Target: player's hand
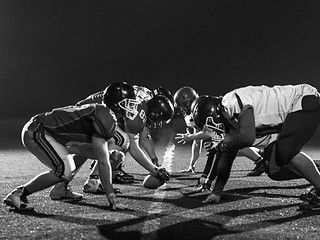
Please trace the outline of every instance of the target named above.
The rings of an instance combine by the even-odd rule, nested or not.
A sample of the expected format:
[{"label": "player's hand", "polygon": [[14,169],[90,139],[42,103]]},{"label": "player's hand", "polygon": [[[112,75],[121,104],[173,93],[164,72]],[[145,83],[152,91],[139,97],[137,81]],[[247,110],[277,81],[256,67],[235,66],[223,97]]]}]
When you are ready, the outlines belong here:
[{"label": "player's hand", "polygon": [[164,183],[170,180],[170,176],[171,177],[169,173],[164,167],[157,167],[155,170],[155,177],[161,181],[163,183]]},{"label": "player's hand", "polygon": [[116,210],[117,208],[116,201],[116,197],[115,193],[109,193],[111,194],[107,194],[107,196],[110,206],[113,210]]},{"label": "player's hand", "polygon": [[189,137],[190,135],[190,133],[183,133],[185,134],[181,133],[177,133],[175,137],[176,141],[177,139],[179,144],[180,143],[184,144],[188,141],[190,141]]}]

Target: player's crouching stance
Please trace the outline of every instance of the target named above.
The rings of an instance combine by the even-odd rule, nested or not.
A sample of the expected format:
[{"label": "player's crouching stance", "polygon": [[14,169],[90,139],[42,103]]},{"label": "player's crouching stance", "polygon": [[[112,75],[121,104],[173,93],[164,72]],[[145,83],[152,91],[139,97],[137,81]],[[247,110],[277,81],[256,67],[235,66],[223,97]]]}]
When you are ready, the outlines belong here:
[{"label": "player's crouching stance", "polygon": [[[17,209],[25,209],[28,205],[27,196],[50,187],[58,183],[67,185],[73,178],[77,171],[87,158],[74,158],[69,153],[67,147],[68,143],[73,142],[77,142],[80,144],[91,144],[93,153],[98,161],[100,178],[109,203],[112,209],[117,209],[117,205],[112,182],[112,176],[111,165],[109,159],[109,153],[108,140],[112,138],[115,132],[117,122],[113,112],[103,104],[89,104],[82,106],[70,106],[62,108],[53,109],[52,111],[36,115],[25,125],[22,131],[22,141],[25,147],[41,161],[45,165],[51,169],[38,175],[30,181],[10,192],[4,199],[4,203]],[[133,87],[127,84],[123,83],[124,89],[121,96],[117,99],[118,103],[131,101],[135,103],[135,95]],[[129,110],[126,109],[118,113],[125,115]],[[105,93],[106,95],[109,90],[107,86]],[[70,192],[70,188],[65,190]],[[78,199],[83,198],[80,195]]]},{"label": "player's crouching stance", "polygon": [[304,177],[314,187],[307,194],[303,194],[300,198],[305,201],[299,208],[311,210],[320,209],[320,173],[312,159],[307,155],[301,152],[302,148],[314,134],[320,122],[320,94],[315,88],[307,84],[296,85],[276,86],[272,87],[262,86],[250,86],[234,90],[228,93],[222,98],[206,96],[194,106],[192,113],[197,127],[203,131],[211,134],[211,142],[206,147],[212,157],[208,159],[203,175],[203,179],[216,180],[212,192],[204,202],[216,203],[220,201],[221,195],[230,173],[233,162],[239,150],[245,147],[250,147],[258,136],[264,136],[274,133],[278,134],[278,138],[264,149],[264,159],[268,176],[275,180],[287,180]]}]

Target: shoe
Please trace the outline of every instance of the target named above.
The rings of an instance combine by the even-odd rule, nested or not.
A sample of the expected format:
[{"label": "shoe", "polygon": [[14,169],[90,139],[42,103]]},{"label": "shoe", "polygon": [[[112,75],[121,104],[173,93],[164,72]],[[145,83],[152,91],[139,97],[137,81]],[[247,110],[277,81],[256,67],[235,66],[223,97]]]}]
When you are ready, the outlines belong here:
[{"label": "shoe", "polygon": [[315,188],[311,188],[308,192],[304,193],[303,193],[299,196],[300,200],[307,202],[311,201],[315,196],[316,198],[316,193]]},{"label": "shoe", "polygon": [[248,173],[247,176],[259,176],[265,172],[264,165],[261,163],[257,164],[256,164],[255,168]]},{"label": "shoe", "polygon": [[113,176],[113,183],[124,184],[133,183],[134,181],[134,176],[127,173],[120,168],[119,169],[115,171],[114,170],[112,174]]},{"label": "shoe", "polygon": [[62,182],[55,185],[51,190],[49,195],[52,200],[81,200],[83,199],[83,195],[78,193],[73,192],[70,186],[66,182]]},{"label": "shoe", "polygon": [[100,179],[98,179],[88,178],[83,187],[83,191],[86,193],[90,193],[99,194],[105,193],[104,189],[101,183]]},{"label": "shoe", "polygon": [[300,199],[304,201],[299,207],[300,210],[320,210],[320,189],[312,188],[308,192],[300,195]]},{"label": "shoe", "polygon": [[4,203],[9,206],[13,207],[17,209],[23,209],[27,208],[27,207],[29,203],[27,199],[27,198],[22,196],[23,194],[23,187],[19,187],[10,192],[4,199]]}]

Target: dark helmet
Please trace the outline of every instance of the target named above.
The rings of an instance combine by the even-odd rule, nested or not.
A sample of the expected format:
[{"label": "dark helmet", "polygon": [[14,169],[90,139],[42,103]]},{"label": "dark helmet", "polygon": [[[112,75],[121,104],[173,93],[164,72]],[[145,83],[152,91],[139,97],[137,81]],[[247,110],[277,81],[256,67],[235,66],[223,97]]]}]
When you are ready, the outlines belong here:
[{"label": "dark helmet", "polygon": [[126,114],[127,117],[131,118],[131,116],[137,114],[137,106],[139,102],[136,99],[135,91],[133,87],[125,82],[116,82],[118,83],[113,83],[107,86],[107,87],[104,92],[103,100],[104,104],[110,108],[112,110],[117,113]]},{"label": "dark helmet", "polygon": [[221,102],[221,98],[207,95],[203,95],[205,96],[200,96],[195,102],[192,107],[192,116],[197,127],[197,128],[201,130],[210,129],[220,133],[224,134],[225,132],[224,118],[222,112],[224,110],[223,106]]},{"label": "dark helmet", "polygon": [[191,112],[191,105],[194,100],[198,97],[198,94],[193,88],[186,86],[177,90],[174,95],[174,107],[184,115],[189,115]]},{"label": "dark helmet", "polygon": [[162,95],[166,97],[170,100],[173,105],[174,103],[174,101],[172,93],[167,89],[162,86],[160,86],[158,87],[153,90],[153,94],[156,95]]},{"label": "dark helmet", "polygon": [[147,103],[147,124],[157,123],[162,122],[169,123],[172,118],[174,114],[174,109],[173,105],[168,98],[162,95],[157,95],[150,99]]}]

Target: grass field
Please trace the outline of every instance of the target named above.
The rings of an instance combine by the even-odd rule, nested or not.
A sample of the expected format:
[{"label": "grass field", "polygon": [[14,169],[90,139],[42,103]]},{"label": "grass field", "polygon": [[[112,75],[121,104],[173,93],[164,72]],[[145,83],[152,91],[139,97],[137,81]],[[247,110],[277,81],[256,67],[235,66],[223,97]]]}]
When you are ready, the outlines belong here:
[{"label": "grass field", "polygon": [[[113,211],[109,208],[105,195],[84,194],[85,198],[80,202],[52,201],[49,197],[49,189],[29,196],[30,205],[34,207],[34,211],[19,212],[10,210],[7,206],[2,204],[0,216],[0,239],[151,239],[202,239],[311,239],[320,239],[320,211],[298,211],[299,201],[298,196],[310,187],[307,181],[302,179],[283,182],[272,181],[264,174],[258,177],[246,177],[245,175],[254,167],[252,162],[245,158],[240,157],[235,161],[229,181],[227,185],[220,204],[205,204],[201,202],[206,196],[202,194],[197,194],[186,196],[182,192],[193,189],[205,163],[205,152],[201,155],[196,168],[197,173],[192,175],[179,174],[178,171],[187,167],[190,159],[190,145],[169,145],[174,154],[171,162],[169,155],[162,159],[172,133],[167,129],[158,132],[154,132],[156,141],[156,151],[161,159],[172,172],[172,178],[169,183],[156,190],[149,190],[142,187],[141,183],[147,172],[128,155],[126,161],[125,170],[135,176],[135,183],[126,185],[114,185],[122,190],[118,197],[118,201],[128,209],[120,211]],[[0,125],[0,173],[1,185],[0,194],[2,198],[15,187],[26,182],[42,171],[47,170],[37,159],[22,147],[19,137],[22,122],[9,122]],[[86,162],[73,180],[71,185],[74,191],[82,192],[83,184],[88,176],[90,162]],[[304,150],[310,155],[316,159],[320,158],[318,134]],[[158,135],[164,133],[163,138]]]}]

